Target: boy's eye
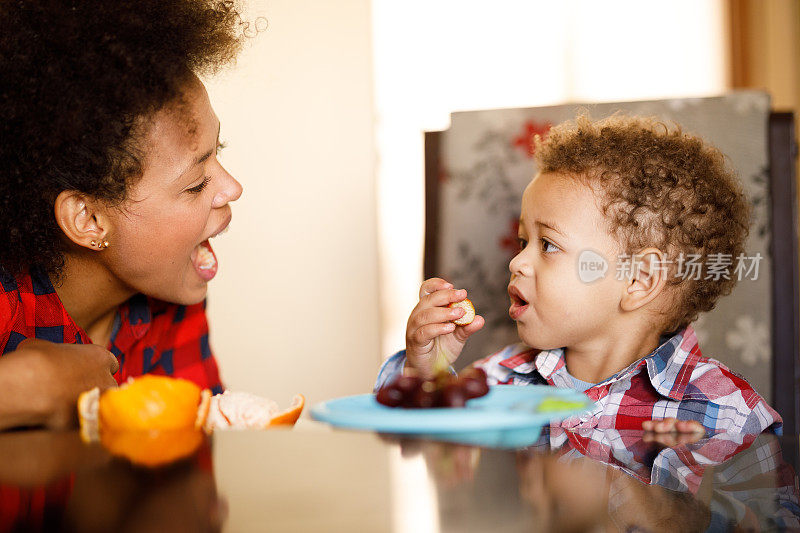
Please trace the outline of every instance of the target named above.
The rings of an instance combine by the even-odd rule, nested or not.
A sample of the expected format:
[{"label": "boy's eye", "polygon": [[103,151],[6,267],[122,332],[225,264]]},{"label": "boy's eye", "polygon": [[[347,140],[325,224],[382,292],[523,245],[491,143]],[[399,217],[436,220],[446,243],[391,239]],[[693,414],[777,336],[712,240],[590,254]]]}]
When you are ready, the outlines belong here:
[{"label": "boy's eye", "polygon": [[559,248],[555,245],[547,240],[543,238],[540,239],[540,240],[542,244],[542,252],[547,253],[552,253],[559,250]]},{"label": "boy's eye", "polygon": [[201,183],[194,187],[186,189],[187,192],[194,194],[198,194],[203,191],[208,184],[210,180],[210,177],[206,176]]},{"label": "boy's eye", "polygon": [[518,239],[518,251],[521,252],[525,249],[528,243],[527,240],[524,239],[520,237]]}]

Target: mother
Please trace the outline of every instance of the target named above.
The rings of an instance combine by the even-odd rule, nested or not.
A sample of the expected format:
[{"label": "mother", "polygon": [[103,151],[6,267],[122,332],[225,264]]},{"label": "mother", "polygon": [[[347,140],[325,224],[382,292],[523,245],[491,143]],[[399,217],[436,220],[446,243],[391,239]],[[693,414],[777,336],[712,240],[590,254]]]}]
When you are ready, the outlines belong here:
[{"label": "mother", "polygon": [[74,424],[76,395],[93,387],[109,388],[130,377],[148,373],[175,375],[221,392],[217,366],[210,349],[204,299],[208,283],[218,268],[208,239],[223,231],[232,219],[229,203],[241,196],[241,185],[218,163],[219,123],[199,77],[232,61],[240,47],[239,17],[232,2],[202,0],[2,0],[0,8],[0,316],[0,429],[21,426],[65,427]]}]

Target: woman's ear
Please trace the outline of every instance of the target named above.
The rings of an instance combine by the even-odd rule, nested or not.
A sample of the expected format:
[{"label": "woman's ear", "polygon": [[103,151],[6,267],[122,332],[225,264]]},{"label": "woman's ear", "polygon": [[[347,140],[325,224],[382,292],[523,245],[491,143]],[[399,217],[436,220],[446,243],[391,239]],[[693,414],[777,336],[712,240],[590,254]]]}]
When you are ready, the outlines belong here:
[{"label": "woman's ear", "polygon": [[74,244],[90,249],[101,250],[108,246],[106,239],[110,229],[110,221],[102,209],[102,204],[77,191],[67,190],[62,192],[57,196],[54,206],[56,220],[63,232]]},{"label": "woman's ear", "polygon": [[631,274],[624,287],[620,304],[623,310],[632,311],[642,307],[653,300],[662,293],[667,283],[667,277],[669,272],[666,255],[660,250],[656,248],[647,248],[634,255]]}]

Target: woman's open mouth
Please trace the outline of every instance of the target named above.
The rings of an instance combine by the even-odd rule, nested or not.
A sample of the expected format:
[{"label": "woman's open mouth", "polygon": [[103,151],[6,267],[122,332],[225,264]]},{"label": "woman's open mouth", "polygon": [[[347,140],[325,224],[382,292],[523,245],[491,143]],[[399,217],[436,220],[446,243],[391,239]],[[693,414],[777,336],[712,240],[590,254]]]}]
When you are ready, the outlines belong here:
[{"label": "woman's open mouth", "polygon": [[206,240],[197,246],[193,255],[193,264],[198,275],[205,281],[210,281],[217,274],[217,260],[213,250],[208,240]]},{"label": "woman's open mouth", "polygon": [[508,293],[511,299],[511,304],[509,308],[509,315],[513,320],[517,320],[528,308],[528,302],[517,288],[513,286],[508,286]]},{"label": "woman's open mouth", "polygon": [[205,240],[195,247],[191,255],[192,263],[199,277],[207,282],[214,278],[218,269],[218,264],[216,256],[211,246],[209,240],[227,231],[232,218],[229,212],[228,215],[214,233]]}]

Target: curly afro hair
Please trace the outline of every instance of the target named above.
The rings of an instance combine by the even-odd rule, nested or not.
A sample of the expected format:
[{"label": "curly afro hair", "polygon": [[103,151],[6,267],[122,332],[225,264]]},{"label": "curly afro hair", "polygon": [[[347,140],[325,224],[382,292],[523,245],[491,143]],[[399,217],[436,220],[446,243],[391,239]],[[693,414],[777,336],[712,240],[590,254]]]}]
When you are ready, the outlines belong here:
[{"label": "curly afro hair", "polygon": [[0,0],[0,139],[0,266],[7,274],[16,275],[36,265],[57,276],[63,267],[66,243],[54,217],[54,200],[63,190],[76,190],[100,200],[116,203],[125,199],[126,192],[142,173],[142,155],[135,142],[142,137],[142,120],[180,97],[182,88],[192,75],[210,74],[234,60],[241,46],[241,19],[233,2],[208,0]]},{"label": "curly afro hair", "polygon": [[734,172],[727,165],[723,154],[697,137],[682,132],[679,126],[670,127],[654,118],[631,117],[619,114],[594,122],[584,115],[552,128],[544,139],[535,138],[535,158],[541,172],[551,172],[571,176],[592,188],[598,196],[611,235],[615,236],[624,254],[632,256],[647,247],[656,247],[668,255],[665,267],[671,304],[657,325],[663,333],[683,328],[695,320],[701,312],[711,311],[721,296],[729,294],[737,282],[734,276],[706,279],[706,272],[699,276],[678,276],[679,257],[695,254],[707,259],[714,254],[723,254],[734,261],[743,253],[750,223],[750,205]]}]

